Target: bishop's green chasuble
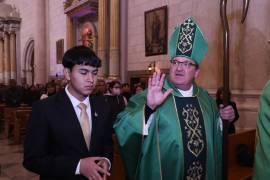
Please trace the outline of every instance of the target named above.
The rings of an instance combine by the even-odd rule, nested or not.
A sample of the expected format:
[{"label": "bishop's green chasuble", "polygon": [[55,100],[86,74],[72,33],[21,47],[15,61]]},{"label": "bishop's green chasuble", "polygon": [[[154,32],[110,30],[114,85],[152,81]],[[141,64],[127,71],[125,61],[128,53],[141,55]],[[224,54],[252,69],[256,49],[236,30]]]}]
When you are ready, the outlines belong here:
[{"label": "bishop's green chasuble", "polygon": [[259,140],[257,144],[255,158],[255,173],[253,179],[254,180],[266,180],[270,179],[270,82],[269,80],[265,87],[260,98],[260,102],[259,113],[257,123],[257,130],[259,138]]},{"label": "bishop's green chasuble", "polygon": [[131,98],[127,108],[119,114],[114,126],[117,137],[119,142],[121,155],[126,169],[127,176],[129,180],[179,180],[183,179],[204,180],[216,180],[221,179],[222,151],[222,134],[218,111],[215,101],[211,98],[205,90],[193,84],[193,97],[183,97],[177,89],[166,79],[163,89],[173,88],[173,92],[155,111],[152,116],[152,122],[147,136],[143,136],[143,130],[145,119],[144,109],[146,102],[146,91]]}]

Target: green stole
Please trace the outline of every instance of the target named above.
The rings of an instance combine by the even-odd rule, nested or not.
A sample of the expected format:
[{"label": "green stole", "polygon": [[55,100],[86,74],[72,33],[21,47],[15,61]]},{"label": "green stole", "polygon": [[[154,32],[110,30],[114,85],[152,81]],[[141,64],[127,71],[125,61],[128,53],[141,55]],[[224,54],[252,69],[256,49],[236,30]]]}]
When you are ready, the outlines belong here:
[{"label": "green stole", "polygon": [[253,178],[253,180],[265,180],[269,179],[270,175],[270,168],[269,170],[270,164],[270,82],[269,80],[264,88],[264,89],[260,98],[260,104],[257,122],[257,130],[259,138],[258,142],[257,142],[255,158],[255,172]]},{"label": "green stole", "polygon": [[[165,81],[163,89],[173,88],[173,93],[156,110],[153,115],[152,123],[147,137],[143,137],[143,127],[145,120],[144,109],[146,101],[146,91],[131,98],[129,103],[125,110],[119,114],[114,126],[118,140],[121,154],[126,170],[127,178],[130,180],[176,180],[183,179],[185,174],[184,151],[182,133],[179,123],[178,113],[175,101],[175,97],[182,97],[179,91],[167,79]],[[222,140],[222,134],[220,129],[218,109],[217,108],[214,100],[210,97],[206,91],[198,87],[193,83],[193,94],[197,99],[200,106],[204,122],[206,142],[206,160],[205,179],[210,180],[221,179]]]},{"label": "green stole", "polygon": [[175,101],[177,107],[179,123],[181,128],[184,156],[184,179],[192,179],[201,180],[205,179],[206,165],[206,160],[207,156],[206,151],[207,148],[204,123],[202,113],[197,97],[175,97]]}]

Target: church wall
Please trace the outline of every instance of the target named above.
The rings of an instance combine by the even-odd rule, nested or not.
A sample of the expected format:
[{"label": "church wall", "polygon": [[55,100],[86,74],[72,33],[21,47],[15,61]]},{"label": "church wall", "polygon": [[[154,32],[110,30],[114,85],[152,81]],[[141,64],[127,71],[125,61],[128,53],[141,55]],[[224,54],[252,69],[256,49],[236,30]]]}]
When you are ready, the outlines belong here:
[{"label": "church wall", "polygon": [[47,66],[48,56],[46,47],[48,40],[46,25],[46,18],[47,20],[46,13],[47,1],[34,1],[31,3],[35,6],[33,7],[34,11],[33,15],[34,31],[34,42],[35,40],[34,47],[34,54],[35,68],[34,66],[35,71],[34,76],[34,80],[36,84],[43,84],[47,82],[47,74],[48,68]]},{"label": "church wall", "polygon": [[[259,95],[266,82],[270,76],[270,44],[266,42],[270,37],[270,21],[268,20],[270,16],[270,0],[251,1],[247,18],[245,23],[241,25],[242,0],[228,0],[227,9],[231,35],[230,53],[230,84],[233,99],[237,103],[240,114],[240,120],[237,124],[238,128],[255,128]],[[155,61],[157,66],[161,69],[169,69],[169,55],[145,56],[144,16],[144,12],[159,7],[166,5],[168,6],[168,38],[169,38],[175,26],[188,16],[193,16],[200,25],[209,43],[209,50],[204,60],[200,66],[201,71],[197,82],[202,86],[209,90],[210,94],[214,96],[217,88],[222,85],[222,30],[219,12],[219,1],[199,0],[191,0],[187,1],[183,0],[150,0],[146,1],[142,0],[128,0],[127,53],[127,67],[129,72],[146,71],[150,62]],[[45,62],[46,69],[46,73],[44,73],[44,68],[38,73],[42,72],[47,76],[62,75],[62,65],[56,65],[56,41],[63,38],[64,40],[64,50],[66,50],[66,18],[63,7],[63,0],[58,1],[52,0],[46,1],[45,20],[45,26],[44,31],[46,39],[44,43],[40,42],[42,38],[37,38],[38,32],[43,33],[36,25],[41,17],[35,15],[39,3],[34,3],[35,0],[9,0],[4,2],[15,5],[19,10],[22,20],[19,35],[17,49],[19,65],[18,64],[20,74],[22,78],[25,61],[25,52],[27,43],[31,38],[38,42],[40,48],[46,49],[42,53],[46,52],[44,56],[38,56],[44,59],[38,61]],[[46,76],[42,81],[49,80]]]},{"label": "church wall", "polygon": [[49,58],[50,66],[49,64],[50,69],[48,73],[49,73],[49,76],[55,76],[57,72],[58,75],[63,75],[63,67],[61,64],[57,64],[56,61],[56,41],[60,39],[64,39],[64,52],[66,49],[66,15],[64,12],[63,4],[64,0],[59,0],[57,1],[53,0],[49,0],[48,5],[48,22],[47,20],[48,26],[48,32],[49,39],[48,45],[49,53]]},{"label": "church wall", "polygon": [[[63,69],[61,64],[56,64],[56,41],[60,39],[64,39],[64,50],[66,50],[66,16],[64,12],[63,4],[64,0],[57,1],[53,0],[49,0],[45,2],[43,7],[36,7],[42,5],[39,3],[35,3],[35,0],[9,0],[4,2],[13,5],[19,10],[21,19],[22,19],[20,29],[18,41],[19,43],[17,51],[19,55],[20,69],[20,77],[24,77],[24,73],[23,71],[25,64],[25,53],[29,40],[32,39],[35,41],[35,51],[38,55],[35,54],[36,66],[36,74],[43,74],[42,77],[38,77],[38,83],[44,83],[49,80],[51,76],[59,75],[63,75]],[[45,16],[39,16],[38,12],[37,12],[39,8],[42,8]],[[38,23],[39,25],[42,20],[44,23],[43,27],[37,26]],[[42,63],[42,68],[40,67],[40,63]]]},{"label": "church wall", "polygon": [[[242,1],[228,0],[227,11],[231,34],[230,53],[230,87],[232,91],[232,97],[237,103],[240,115],[240,119],[236,126],[239,128],[255,128],[256,122],[259,95],[266,82],[270,76],[270,46],[267,42],[270,37],[270,21],[268,20],[270,16],[270,1],[266,0],[254,1],[251,0],[248,15],[245,23],[241,25]],[[145,40],[144,33],[144,12],[167,4],[168,8],[168,36],[169,38],[175,26],[185,19],[188,16],[193,16],[199,24],[209,43],[209,50],[204,60],[200,66],[201,71],[197,82],[202,86],[209,90],[210,94],[215,96],[216,89],[222,85],[222,43],[222,29],[219,11],[219,1],[200,0],[202,1],[194,0],[187,1],[181,0],[170,0],[166,1],[160,0],[151,0],[147,1],[139,0],[128,0],[128,48],[127,57],[128,71],[137,71],[146,70],[151,61],[156,61],[158,66],[162,69],[169,69],[168,55],[162,55],[146,57],[144,47]]]},{"label": "church wall", "polygon": [[[21,69],[21,77],[24,77],[24,73],[23,71],[25,68],[25,59],[27,44],[30,40],[34,38],[34,26],[32,22],[30,21],[23,21],[23,20],[21,21],[20,32],[20,49],[19,49]],[[24,3],[19,0],[16,0],[19,2],[20,6],[19,8],[21,9],[19,11],[22,19],[28,19],[32,18],[33,10],[34,9],[30,8],[32,3],[28,1]]]},{"label": "church wall", "polygon": [[[6,0],[5,3],[13,5],[19,10],[20,16],[22,20],[21,22],[20,29],[17,35],[18,39],[17,37],[18,42],[17,47],[20,49],[17,49],[18,57],[17,63],[19,64],[16,66],[20,67],[18,70],[19,75],[20,77],[24,77],[23,68],[24,70],[25,60],[25,54],[27,43],[29,40],[34,38],[34,25],[33,21],[25,21],[25,19],[33,19],[33,13],[32,2],[27,0],[21,1],[23,0]],[[18,81],[20,82],[20,78]]]}]

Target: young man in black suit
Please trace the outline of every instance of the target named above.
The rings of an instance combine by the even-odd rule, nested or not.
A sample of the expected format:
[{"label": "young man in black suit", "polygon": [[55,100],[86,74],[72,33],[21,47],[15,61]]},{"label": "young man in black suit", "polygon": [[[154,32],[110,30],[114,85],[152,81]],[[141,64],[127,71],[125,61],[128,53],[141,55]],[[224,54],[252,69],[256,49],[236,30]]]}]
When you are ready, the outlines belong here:
[{"label": "young man in black suit", "polygon": [[97,79],[98,69],[101,65],[101,61],[92,50],[83,46],[78,46],[72,48],[65,53],[63,59],[64,72],[65,78],[69,81],[65,89],[52,96],[33,105],[32,113],[28,123],[27,132],[24,147],[24,159],[23,164],[25,168],[40,175],[40,180],[81,180],[85,179],[96,180],[103,180],[110,175],[109,171],[112,159],[112,126],[111,113],[109,104],[105,102],[103,96],[91,97],[89,100],[89,96],[94,89]]}]

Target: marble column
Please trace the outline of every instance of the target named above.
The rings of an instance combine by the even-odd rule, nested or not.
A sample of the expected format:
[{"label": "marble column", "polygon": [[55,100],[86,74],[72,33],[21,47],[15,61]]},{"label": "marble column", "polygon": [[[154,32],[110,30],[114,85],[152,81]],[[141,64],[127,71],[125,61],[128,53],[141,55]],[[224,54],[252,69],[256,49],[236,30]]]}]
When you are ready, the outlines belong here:
[{"label": "marble column", "polygon": [[106,0],[99,0],[98,7],[98,51],[97,53],[102,62],[102,66],[100,69],[99,74],[99,78],[104,78],[108,74],[107,70],[108,62],[106,59],[106,33],[105,29],[106,25]]},{"label": "marble column", "polygon": [[45,1],[33,1],[34,13],[33,17],[34,16],[33,20],[35,25],[34,32],[34,41],[35,39],[34,48],[35,51],[34,56],[34,83],[37,84],[44,84],[46,83],[48,78],[47,71],[47,64],[48,58],[47,60],[46,41],[47,41],[46,36],[46,25],[45,27],[46,22],[45,3]]},{"label": "marble column", "polygon": [[126,1],[120,1],[120,38],[120,63],[120,78],[122,82],[126,82],[130,81],[126,78],[128,77],[127,70],[127,57],[128,47],[127,49],[128,43],[128,2]]},{"label": "marble column", "polygon": [[9,82],[11,76],[10,75],[10,40],[9,35],[6,31],[4,34],[4,82],[7,86]]},{"label": "marble column", "polygon": [[73,39],[73,24],[72,19],[68,14],[66,17],[66,29],[67,27],[66,36],[66,41],[67,49],[69,49],[73,47],[74,46]]},{"label": "marble column", "polygon": [[119,0],[111,0],[110,3],[110,49],[109,74],[109,78],[112,79],[118,79],[120,74],[119,69],[120,64],[119,63],[119,16]]},{"label": "marble column", "polygon": [[15,80],[17,79],[16,74],[17,70],[16,65],[16,35],[14,31],[10,33],[10,72],[11,76],[10,74],[11,79],[15,79]]},{"label": "marble column", "polygon": [[4,71],[4,40],[2,36],[0,38],[0,84],[4,83],[4,73],[3,75]]}]

